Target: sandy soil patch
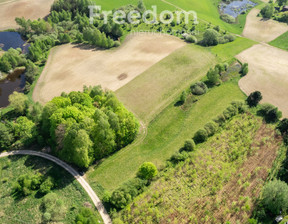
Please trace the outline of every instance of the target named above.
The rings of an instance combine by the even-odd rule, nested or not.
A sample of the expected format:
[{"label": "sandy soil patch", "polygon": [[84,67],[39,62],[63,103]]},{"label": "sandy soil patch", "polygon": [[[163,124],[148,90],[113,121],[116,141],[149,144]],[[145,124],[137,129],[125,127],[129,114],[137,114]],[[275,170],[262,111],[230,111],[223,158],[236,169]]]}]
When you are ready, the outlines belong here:
[{"label": "sandy soil patch", "polygon": [[63,45],[52,49],[45,67],[38,81],[33,93],[33,100],[44,103],[59,95],[63,92],[78,91],[83,89],[83,85],[91,86],[98,85],[114,91],[121,87],[130,81],[153,65],[177,49],[186,44],[178,38],[166,35],[147,34],[129,35],[121,47],[111,50],[96,50],[85,47],[70,45]]},{"label": "sandy soil patch", "polygon": [[283,113],[283,117],[288,117],[288,72],[288,52],[265,44],[258,44],[242,52],[238,55],[236,57],[243,62],[249,62],[249,73],[239,81],[239,86],[247,95],[256,90],[258,90],[262,93],[263,97],[263,102],[270,103],[278,107]]},{"label": "sandy soil patch", "polygon": [[13,1],[8,1],[0,2],[0,30],[5,30],[11,28],[16,28],[18,27],[15,21],[16,16],[17,17],[24,17],[27,19],[36,20],[34,19],[42,18],[48,15],[50,11],[50,8],[54,0],[21,0],[15,1],[11,0]]},{"label": "sandy soil patch", "polygon": [[247,15],[245,27],[242,35],[253,40],[261,42],[269,42],[273,40],[287,31],[288,31],[288,25],[284,23],[280,23],[276,21],[269,19],[271,20],[265,20],[261,17],[257,17],[260,11],[259,9],[252,9],[248,15]]}]

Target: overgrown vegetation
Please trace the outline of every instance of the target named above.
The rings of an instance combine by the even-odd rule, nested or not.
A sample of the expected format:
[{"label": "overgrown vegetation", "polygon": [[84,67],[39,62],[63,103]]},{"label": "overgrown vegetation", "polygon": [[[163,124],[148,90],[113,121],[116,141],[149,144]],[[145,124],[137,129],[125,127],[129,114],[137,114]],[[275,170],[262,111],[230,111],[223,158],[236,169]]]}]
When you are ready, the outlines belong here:
[{"label": "overgrown vegetation", "polygon": [[[245,173],[248,168],[243,165],[251,157],[252,163],[254,153],[270,152],[263,148],[261,143],[266,137],[270,139],[268,144],[274,144],[273,155],[276,155],[278,141],[273,137],[270,138],[271,131],[266,132],[269,137],[264,135],[261,131],[260,138],[256,137],[261,128],[261,120],[246,112],[244,104],[235,103],[231,106],[238,109],[227,118],[227,121],[218,118],[214,120],[218,122],[218,130],[215,135],[203,145],[198,145],[195,152],[189,153],[185,159],[170,163],[168,162],[166,166],[149,188],[118,214],[113,213],[117,222],[130,223],[137,222],[150,223],[168,221],[172,223],[181,222],[185,223],[187,222],[204,223],[234,221],[231,223],[236,223],[237,219],[241,220],[241,224],[247,222],[253,206],[255,202],[255,198],[251,198],[250,194],[253,187],[253,195],[262,188],[262,184],[257,181],[257,172],[264,181],[268,174],[265,166],[257,169],[253,175],[248,170],[249,176]],[[227,189],[230,192],[230,186],[235,185],[233,177],[238,173],[239,174],[237,187],[240,190],[234,190],[227,194],[226,200],[221,192]],[[241,178],[241,172],[246,174]],[[276,157],[271,157],[270,162]],[[233,195],[233,199],[228,197]],[[245,114],[236,114],[240,112]]]},{"label": "overgrown vegetation", "polygon": [[261,10],[261,12],[260,12],[263,17],[268,19],[272,18],[280,22],[288,23],[288,12],[286,7],[287,1],[285,0],[278,0],[275,2],[271,2],[265,5]]},{"label": "overgrown vegetation", "polygon": [[[49,161],[41,158],[29,156],[19,156],[15,155],[9,158],[0,158],[0,217],[1,223],[49,223],[75,223],[77,215],[80,211],[82,207],[91,207],[93,204],[88,195],[74,177],[61,168]],[[93,209],[93,214],[97,221],[96,223],[102,223],[102,220],[98,212]],[[48,188],[50,180],[53,184],[52,192],[41,193],[40,191]]]}]

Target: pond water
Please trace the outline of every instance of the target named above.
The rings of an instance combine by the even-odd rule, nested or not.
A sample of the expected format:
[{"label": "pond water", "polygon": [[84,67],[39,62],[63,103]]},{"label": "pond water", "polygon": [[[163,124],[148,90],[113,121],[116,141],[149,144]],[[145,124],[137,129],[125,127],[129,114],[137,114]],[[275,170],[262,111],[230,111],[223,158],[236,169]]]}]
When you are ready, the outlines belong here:
[{"label": "pond water", "polygon": [[[8,75],[6,79],[0,81],[0,108],[8,106],[9,104],[8,98],[10,94],[11,94],[15,91],[22,92],[25,85],[25,76],[24,69],[19,69]],[[23,53],[27,53],[29,45],[24,41],[18,33],[14,32],[0,32],[0,48],[1,48],[5,51],[6,51],[10,48],[21,48],[23,52]]]},{"label": "pond water", "polygon": [[0,32],[0,48],[1,48],[5,51],[6,51],[10,48],[21,48],[23,52],[23,53],[27,53],[29,45],[30,44],[26,44],[26,43],[22,38],[20,34],[16,32]]},{"label": "pond water", "polygon": [[24,69],[19,69],[8,75],[8,76],[5,80],[1,80],[0,83],[0,108],[8,106],[9,104],[8,98],[10,94],[11,94],[15,91],[20,92],[22,92],[25,85],[25,78]]},{"label": "pond water", "polygon": [[249,9],[252,8],[258,4],[248,0],[244,0],[242,1],[230,1],[232,2],[228,4],[224,3],[221,3],[220,6],[220,10],[222,14],[227,14],[235,18],[239,16],[241,13],[245,12]]}]

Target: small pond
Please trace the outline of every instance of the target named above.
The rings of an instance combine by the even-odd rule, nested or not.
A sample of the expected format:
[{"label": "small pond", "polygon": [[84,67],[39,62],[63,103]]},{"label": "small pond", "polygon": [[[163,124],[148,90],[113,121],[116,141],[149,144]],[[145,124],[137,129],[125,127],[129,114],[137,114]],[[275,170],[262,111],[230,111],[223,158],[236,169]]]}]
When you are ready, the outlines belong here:
[{"label": "small pond", "polygon": [[252,8],[258,4],[248,0],[244,0],[242,1],[232,1],[228,4],[226,3],[222,3],[220,4],[220,8],[221,14],[227,14],[235,18],[237,18],[241,13],[245,12],[251,8]]},{"label": "small pond", "polygon": [[[10,94],[11,94],[15,91],[21,92],[23,89],[25,85],[25,75],[24,70],[19,69],[8,75],[6,79],[0,81],[0,108],[8,106],[9,104],[8,98]],[[23,52],[23,53],[27,53],[28,51],[29,44],[26,44],[26,43],[17,32],[0,32],[0,48],[1,48],[5,51],[6,51],[10,48],[21,48]]]},{"label": "small pond", "polygon": [[24,70],[19,69],[8,75],[6,79],[0,81],[0,108],[8,106],[9,104],[8,98],[10,94],[11,94],[15,91],[22,92],[23,89],[25,85],[25,77]]},{"label": "small pond", "polygon": [[29,45],[24,41],[19,33],[15,32],[0,32],[0,48],[5,51],[9,50],[9,48],[15,48],[13,49],[20,48],[21,48],[23,52],[23,53],[27,53]]}]

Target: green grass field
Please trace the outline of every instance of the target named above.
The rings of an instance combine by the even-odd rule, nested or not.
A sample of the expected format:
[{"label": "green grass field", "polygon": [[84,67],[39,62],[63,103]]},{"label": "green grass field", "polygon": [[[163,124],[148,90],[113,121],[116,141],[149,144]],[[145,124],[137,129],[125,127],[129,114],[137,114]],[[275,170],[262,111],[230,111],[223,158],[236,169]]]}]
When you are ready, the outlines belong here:
[{"label": "green grass field", "polygon": [[101,185],[106,189],[111,191],[117,188],[121,184],[134,176],[138,168],[143,162],[150,161],[154,163],[159,167],[175,152],[180,148],[185,140],[192,137],[195,132],[209,121],[219,114],[234,100],[244,100],[244,95],[240,90],[238,86],[238,80],[234,80],[225,83],[218,87],[212,89],[186,111],[174,106],[173,102],[154,119],[149,126],[147,131],[147,135],[144,140],[138,141],[115,154],[105,160],[99,165],[90,169],[87,176],[91,185],[97,190],[97,184]]},{"label": "green grass field", "polygon": [[[50,162],[41,158],[28,156],[13,156],[9,158],[0,158],[0,223],[11,224],[20,223],[44,223],[42,219],[43,214],[41,210],[42,197],[35,192],[28,196],[21,198],[15,198],[12,194],[12,186],[20,175],[27,174],[35,174],[38,172],[42,173],[45,177],[51,176],[56,180],[57,186],[52,192],[56,193],[59,198],[63,200],[66,208],[66,215],[60,223],[73,223],[80,208],[83,207],[85,202],[93,204],[89,197],[80,184],[75,180],[73,176],[66,172],[65,170]],[[99,223],[102,223],[102,219],[97,212]]]},{"label": "green grass field", "polygon": [[[237,24],[229,24],[220,19],[220,16],[218,10],[218,6],[219,0],[204,0],[200,1],[194,0],[190,1],[184,0],[164,0],[166,1],[158,0],[144,0],[145,5],[147,9],[151,9],[151,5],[156,5],[159,13],[164,10],[174,10],[178,8],[184,9],[184,10],[188,11],[192,10],[196,12],[198,17],[199,18],[208,22],[210,22],[214,25],[219,25],[221,28],[233,33],[241,34],[245,25],[246,19],[247,14],[239,16]],[[104,10],[110,10],[124,5],[131,4],[137,4],[138,0],[96,0],[97,5],[101,5]]]},{"label": "green grass field", "polygon": [[207,49],[193,45],[187,45],[173,53],[146,71],[123,87],[116,91],[116,95],[124,104],[128,108],[138,116],[143,121],[148,124],[158,112],[162,110],[175,99],[175,96],[180,95],[181,91],[186,88],[194,81],[204,76],[210,67],[216,63],[215,57],[210,53],[208,47]]},{"label": "green grass field", "polygon": [[211,52],[215,54],[220,60],[221,61],[225,61],[229,60],[234,57],[234,56],[251,47],[255,44],[258,42],[256,42],[246,38],[238,37],[237,38],[235,41],[222,45],[218,45],[214,47],[211,48]]},{"label": "green grass field", "polygon": [[287,51],[288,51],[288,32],[287,32],[283,34],[274,40],[269,43],[271,45]]}]

